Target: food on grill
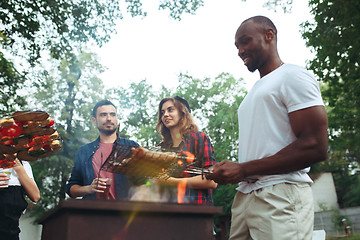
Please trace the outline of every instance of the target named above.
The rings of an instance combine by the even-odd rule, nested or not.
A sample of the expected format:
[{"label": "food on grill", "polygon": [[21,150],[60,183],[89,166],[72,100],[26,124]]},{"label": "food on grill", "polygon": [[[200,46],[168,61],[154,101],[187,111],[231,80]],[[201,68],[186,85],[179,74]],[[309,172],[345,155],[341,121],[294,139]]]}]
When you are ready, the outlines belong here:
[{"label": "food on grill", "polygon": [[59,140],[53,140],[50,144],[51,150],[53,151],[57,150],[61,148],[61,145]]},{"label": "food on grill", "polygon": [[2,118],[0,121],[0,127],[4,128],[8,128],[12,126],[15,122],[12,118],[8,117],[4,117],[6,118]]},{"label": "food on grill", "polygon": [[101,168],[111,172],[122,174],[129,176],[138,176],[162,178],[166,178],[170,176],[178,176],[188,168],[194,166],[194,155],[190,153],[174,152],[165,151],[160,149],[153,150],[149,150],[142,147],[132,148],[128,146],[119,146],[115,144],[113,150]]},{"label": "food on grill", "polygon": [[43,127],[52,126],[54,123],[54,121],[49,118],[46,119],[41,121],[38,121],[38,124]]},{"label": "food on grill", "polygon": [[42,127],[39,125],[40,126],[25,127],[24,130],[24,134],[31,135],[36,135],[40,136],[49,135],[53,134],[56,130],[52,128],[46,127]]},{"label": "food on grill", "polygon": [[39,158],[38,157],[32,156],[29,154],[27,150],[24,150],[17,153],[17,158],[24,161],[35,161]]},{"label": "food on grill", "polygon": [[54,132],[54,133],[49,136],[49,140],[55,140],[59,138],[59,135],[57,131]]},{"label": "food on grill", "polygon": [[54,121],[50,119],[49,114],[43,111],[19,111],[12,114],[12,117],[5,117],[0,120],[0,152],[1,156],[4,156],[0,163],[0,167],[8,163],[5,163],[14,161],[16,157],[21,160],[28,161],[34,161],[40,158],[46,157],[61,149],[61,143],[59,135],[54,125]]},{"label": "food on grill", "polygon": [[14,147],[1,144],[0,145],[0,153],[4,153],[2,154],[9,153],[16,153],[16,149]]},{"label": "food on grill", "polygon": [[18,111],[14,113],[13,112],[12,117],[17,121],[41,121],[46,120],[49,116],[49,114],[43,111]]},{"label": "food on grill", "polygon": [[18,138],[14,141],[14,146],[16,150],[23,150],[30,147],[30,145],[29,145],[31,141],[32,140],[25,136],[24,137]]},{"label": "food on grill", "polygon": [[16,158],[16,153],[6,153],[8,154],[4,154],[6,159],[10,161],[14,161]]}]

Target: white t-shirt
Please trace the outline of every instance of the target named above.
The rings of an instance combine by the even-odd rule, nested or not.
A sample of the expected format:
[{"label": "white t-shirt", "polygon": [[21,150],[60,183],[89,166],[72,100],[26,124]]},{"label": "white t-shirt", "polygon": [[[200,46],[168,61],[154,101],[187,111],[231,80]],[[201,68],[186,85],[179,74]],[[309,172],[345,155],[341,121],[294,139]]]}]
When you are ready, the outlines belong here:
[{"label": "white t-shirt", "polygon": [[[18,178],[18,176],[16,172],[12,167],[11,169],[11,173],[9,182],[9,186],[21,186],[21,184]],[[33,179],[33,175],[32,171],[31,166],[28,161],[22,161],[23,166],[28,176],[32,179]]]},{"label": "white t-shirt", "polygon": [[[298,66],[290,64],[285,64],[258,80],[242,102],[238,109],[239,131],[239,163],[264,158],[273,155],[291,143],[296,139],[289,122],[289,113],[298,110],[314,106],[324,105],[321,95],[318,83],[308,71]],[[258,179],[255,182],[249,181],[240,182],[237,190],[247,193],[260,188],[284,182],[293,183],[306,182],[311,183],[312,181],[307,174],[311,168],[306,168],[299,171],[292,172],[287,174],[256,176],[252,176],[251,179]]]}]

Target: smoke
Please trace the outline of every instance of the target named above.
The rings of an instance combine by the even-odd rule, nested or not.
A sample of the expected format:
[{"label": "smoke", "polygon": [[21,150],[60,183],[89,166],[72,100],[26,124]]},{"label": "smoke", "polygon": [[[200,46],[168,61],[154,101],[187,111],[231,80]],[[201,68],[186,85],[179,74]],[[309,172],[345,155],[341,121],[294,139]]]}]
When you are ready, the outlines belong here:
[{"label": "smoke", "polygon": [[130,201],[138,201],[157,202],[169,202],[171,197],[170,196],[167,191],[161,191],[160,186],[160,185],[150,180],[145,184],[138,186],[134,186],[130,188],[129,195]]}]

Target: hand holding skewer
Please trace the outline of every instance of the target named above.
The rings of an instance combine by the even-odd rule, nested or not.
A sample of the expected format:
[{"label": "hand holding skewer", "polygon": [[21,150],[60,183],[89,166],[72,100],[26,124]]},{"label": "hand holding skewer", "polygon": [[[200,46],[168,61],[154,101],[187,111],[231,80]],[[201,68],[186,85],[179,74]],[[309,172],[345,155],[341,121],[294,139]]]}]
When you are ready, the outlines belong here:
[{"label": "hand holding skewer", "polygon": [[108,183],[109,179],[107,178],[95,178],[92,182],[90,186],[89,184],[90,189],[90,193],[103,193],[110,184]]},{"label": "hand holding skewer", "polygon": [[238,183],[244,179],[244,173],[243,175],[244,170],[239,163],[234,162],[226,160],[216,164],[210,168],[210,172],[206,173],[205,174],[206,178],[212,180],[221,185],[232,184],[234,184]]}]

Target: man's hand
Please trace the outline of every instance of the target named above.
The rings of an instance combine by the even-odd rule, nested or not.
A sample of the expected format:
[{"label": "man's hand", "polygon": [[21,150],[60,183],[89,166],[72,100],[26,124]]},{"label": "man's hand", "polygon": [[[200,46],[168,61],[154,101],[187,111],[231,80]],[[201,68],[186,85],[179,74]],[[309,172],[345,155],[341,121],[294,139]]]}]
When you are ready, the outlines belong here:
[{"label": "man's hand", "polygon": [[[89,194],[96,193],[104,193],[104,192],[107,187],[107,183],[108,179],[104,178],[95,178],[89,186],[90,190]],[[110,185],[109,183],[108,185]]]},{"label": "man's hand", "polygon": [[212,180],[221,185],[231,184],[235,184],[243,180],[245,176],[244,177],[244,172],[241,166],[243,166],[241,164],[233,162],[226,160],[216,164],[211,168],[212,172],[213,173],[210,173],[206,174],[206,178]]},{"label": "man's hand", "polygon": [[95,178],[90,185],[83,186],[77,185],[73,185],[70,189],[70,196],[73,197],[82,197],[89,194],[98,193],[104,193],[106,188],[109,187],[110,187],[111,182],[111,178],[110,180],[107,178]]}]

